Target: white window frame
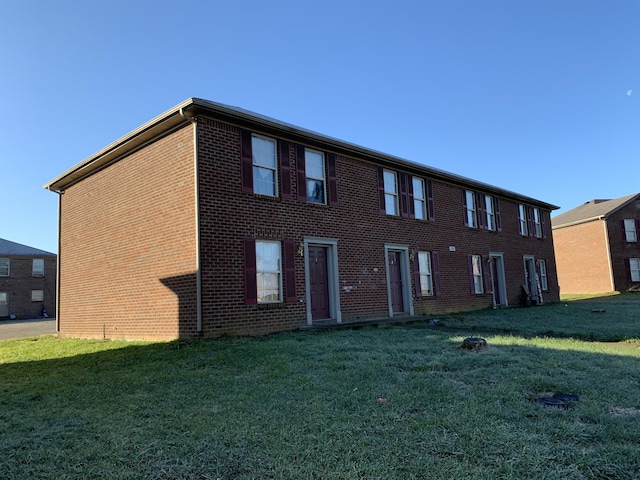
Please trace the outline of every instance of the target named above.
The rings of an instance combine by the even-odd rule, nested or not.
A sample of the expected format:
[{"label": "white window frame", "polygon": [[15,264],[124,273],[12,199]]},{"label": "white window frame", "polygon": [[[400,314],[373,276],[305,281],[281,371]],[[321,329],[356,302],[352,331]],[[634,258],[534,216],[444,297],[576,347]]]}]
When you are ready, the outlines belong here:
[{"label": "white window frame", "polygon": [[466,206],[467,225],[473,228],[477,228],[478,225],[477,222],[476,205],[475,192],[469,190],[465,190]]},{"label": "white window frame", "polygon": [[539,278],[541,286],[542,291],[547,291],[549,290],[548,283],[548,279],[546,261],[539,258],[538,263],[538,267],[540,276]]},{"label": "white window frame", "polygon": [[[277,143],[274,139],[258,135],[252,134],[252,157],[253,179],[253,190],[255,194],[277,197],[278,187],[278,172]],[[260,150],[256,148],[256,141],[269,142],[273,145],[273,166],[264,163],[260,163],[265,159],[260,159],[255,153]],[[273,178],[272,187],[269,192],[263,191],[259,186],[264,182],[260,180],[259,172],[265,170],[273,173]]]},{"label": "white window frame", "polygon": [[[274,303],[281,303],[283,298],[282,277],[282,247],[281,242],[277,241],[256,240],[255,244],[256,252],[256,276],[257,298],[257,303],[261,304]],[[275,269],[264,268],[260,266],[260,257],[259,250],[262,246],[267,245],[277,245],[278,258],[277,259],[277,265]],[[273,274],[277,275],[277,282],[278,294],[277,299],[271,299],[265,300],[265,292],[263,276],[266,275],[273,275]]]},{"label": "white window frame", "polygon": [[423,296],[434,296],[432,266],[431,257],[431,253],[426,251],[418,251],[418,263],[419,269],[420,285],[415,287],[420,288],[420,294]]},{"label": "white window frame", "polygon": [[44,270],[45,264],[44,259],[33,259],[32,262],[32,276],[44,276]]},{"label": "white window frame", "polygon": [[494,201],[493,197],[489,195],[485,195],[486,222],[487,230],[494,231],[498,228],[496,227]]},{"label": "white window frame", "polygon": [[398,184],[396,172],[384,169],[383,172],[383,177],[385,201],[385,211],[387,215],[399,216],[399,205]]},{"label": "white window frame", "polygon": [[637,238],[636,223],[635,219],[624,219],[625,236],[626,242],[637,242],[638,240]]},{"label": "white window frame", "polygon": [[542,236],[541,213],[539,209],[535,207],[532,208],[533,212],[534,230],[535,237],[539,238],[543,237]]},{"label": "white window frame", "polygon": [[474,294],[483,294],[484,292],[483,278],[482,263],[482,259],[481,255],[472,255],[472,272],[474,284]]},{"label": "white window frame", "polygon": [[8,277],[10,274],[10,259],[8,258],[0,258],[0,277]]},{"label": "white window frame", "polygon": [[631,280],[633,282],[640,282],[640,258],[629,258],[629,264],[630,268]]},{"label": "white window frame", "polygon": [[518,204],[518,211],[519,227],[519,231],[520,235],[527,236],[528,234],[527,222],[526,211],[526,206],[522,204]]},{"label": "white window frame", "polygon": [[412,181],[414,204],[414,209],[415,219],[426,220],[426,200],[424,179],[416,177],[412,177]]},{"label": "white window frame", "polygon": [[[325,158],[323,153],[319,151],[309,149],[305,149],[305,168],[307,191],[307,201],[310,203],[325,204],[327,203],[326,194],[326,186],[325,163]],[[311,155],[316,155],[320,157],[321,163],[321,175],[320,177],[309,174],[309,168],[308,168]],[[321,201],[313,200],[309,188],[309,181],[316,182],[321,182],[322,188],[322,197]]]},{"label": "white window frame", "polygon": [[34,302],[43,302],[44,300],[44,290],[32,290],[31,293],[31,301]]}]

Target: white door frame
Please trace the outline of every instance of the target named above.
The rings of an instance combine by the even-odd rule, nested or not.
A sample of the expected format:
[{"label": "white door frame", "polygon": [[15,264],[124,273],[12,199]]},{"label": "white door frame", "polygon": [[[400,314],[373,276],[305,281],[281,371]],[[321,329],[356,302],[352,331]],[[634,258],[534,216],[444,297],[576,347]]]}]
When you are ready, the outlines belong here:
[{"label": "white door frame", "polygon": [[309,246],[317,246],[327,248],[327,272],[330,319],[336,320],[336,323],[342,323],[340,304],[339,276],[337,247],[338,239],[315,237],[304,237],[303,242],[303,248],[305,275],[305,295],[307,326],[313,325],[311,306],[310,281],[309,252]]}]

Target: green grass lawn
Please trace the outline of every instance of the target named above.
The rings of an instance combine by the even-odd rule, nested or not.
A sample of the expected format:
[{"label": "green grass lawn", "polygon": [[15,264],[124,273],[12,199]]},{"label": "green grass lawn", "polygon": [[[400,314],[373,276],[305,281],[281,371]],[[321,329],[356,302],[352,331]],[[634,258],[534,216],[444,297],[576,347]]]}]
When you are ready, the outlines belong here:
[{"label": "green grass lawn", "polygon": [[[0,477],[9,479],[142,478],[167,479],[500,479],[632,479],[640,477],[640,294],[571,301],[540,307],[494,310],[438,317],[438,326],[416,325],[279,334],[264,338],[229,338],[188,342],[154,343],[70,340],[46,337],[0,342]],[[534,399],[556,393],[579,394],[580,400],[566,409],[543,406]],[[490,348],[476,352],[459,348],[466,336],[483,336]]]}]

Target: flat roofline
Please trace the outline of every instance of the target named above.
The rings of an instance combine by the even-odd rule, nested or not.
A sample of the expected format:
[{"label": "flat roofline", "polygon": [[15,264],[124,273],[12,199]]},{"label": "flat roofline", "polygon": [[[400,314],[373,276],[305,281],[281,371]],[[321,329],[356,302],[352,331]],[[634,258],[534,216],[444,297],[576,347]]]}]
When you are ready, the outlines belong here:
[{"label": "flat roofline", "polygon": [[134,130],[62,173],[46,184],[44,188],[54,191],[60,191],[159,136],[190,123],[190,117],[207,116],[227,122],[243,128],[258,128],[277,136],[285,134],[301,139],[313,146],[331,150],[366,161],[414,172],[449,183],[480,190],[552,210],[558,210],[558,206],[492,185],[421,164],[344,141],[239,108],[197,98],[189,98]]}]

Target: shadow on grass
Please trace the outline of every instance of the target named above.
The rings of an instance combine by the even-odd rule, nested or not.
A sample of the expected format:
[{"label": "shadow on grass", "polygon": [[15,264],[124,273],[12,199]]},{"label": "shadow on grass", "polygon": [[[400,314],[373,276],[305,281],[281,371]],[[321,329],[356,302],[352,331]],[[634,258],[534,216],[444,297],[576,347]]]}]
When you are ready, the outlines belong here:
[{"label": "shadow on grass", "polygon": [[[472,471],[479,478],[630,478],[640,464],[638,408],[640,359],[610,351],[592,351],[582,342],[539,338],[533,341],[517,337],[488,337],[489,347],[484,353],[458,349],[459,340],[446,333],[398,328],[310,333],[280,334],[261,339],[231,338],[137,345],[78,341],[48,337],[6,343],[15,353],[12,363],[0,364],[0,436],[4,453],[0,463],[4,478],[422,478],[426,470],[432,478],[467,478]],[[553,392],[571,392],[582,397],[572,410],[550,409],[531,402],[535,396]]]}]

